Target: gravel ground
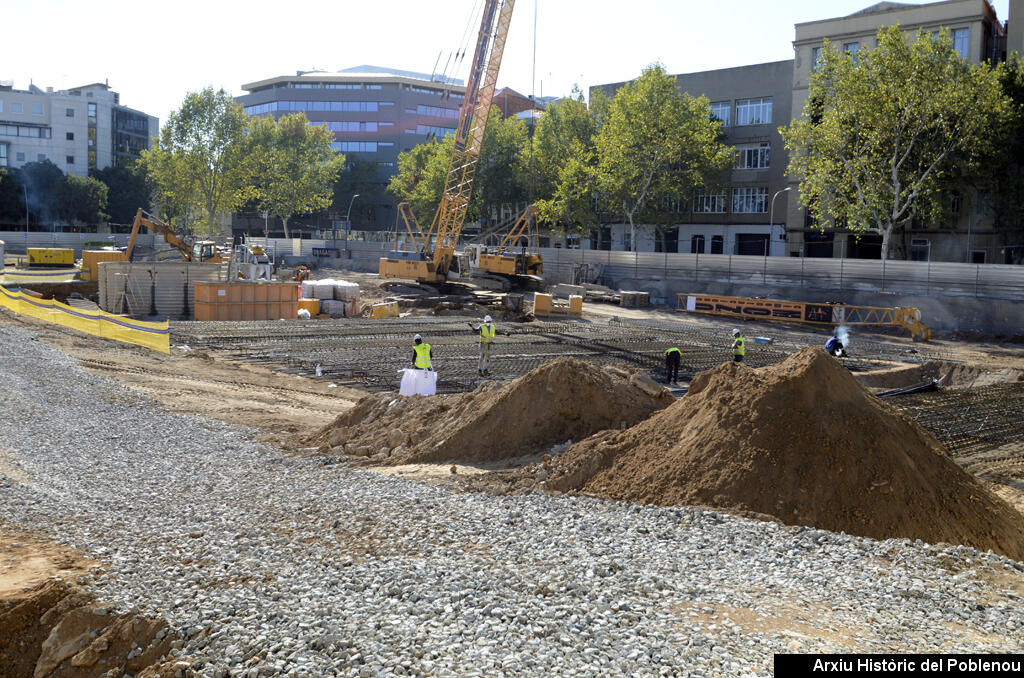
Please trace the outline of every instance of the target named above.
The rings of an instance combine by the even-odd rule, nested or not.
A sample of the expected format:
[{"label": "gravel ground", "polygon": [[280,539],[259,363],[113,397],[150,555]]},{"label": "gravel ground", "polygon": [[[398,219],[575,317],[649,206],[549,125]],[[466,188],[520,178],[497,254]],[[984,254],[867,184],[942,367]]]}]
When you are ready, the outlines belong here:
[{"label": "gravel ground", "polygon": [[1024,646],[1024,578],[1021,564],[963,547],[932,546],[900,540],[880,542],[810,529],[793,528],[691,508],[651,508],[566,497],[460,494],[403,479],[345,469],[313,459],[292,459],[250,438],[252,431],[192,416],[167,414],[125,388],[81,370],[70,357],[33,339],[25,329],[0,327],[0,449],[28,480],[0,479],[0,520],[42,531],[109,564],[90,584],[104,600],[121,608],[164,615],[186,638],[180,650],[200,675],[670,676],[764,676],[778,651],[1020,652]]}]

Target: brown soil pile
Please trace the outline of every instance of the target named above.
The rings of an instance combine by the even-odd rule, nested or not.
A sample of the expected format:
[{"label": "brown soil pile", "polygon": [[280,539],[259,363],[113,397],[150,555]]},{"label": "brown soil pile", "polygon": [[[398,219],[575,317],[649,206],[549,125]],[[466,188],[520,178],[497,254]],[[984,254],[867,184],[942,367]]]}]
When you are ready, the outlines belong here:
[{"label": "brown soil pile", "polygon": [[303,442],[320,448],[321,452],[340,455],[372,457],[375,462],[410,463],[458,460],[480,462],[497,461],[550,450],[551,446],[582,439],[603,429],[619,429],[633,425],[673,402],[667,392],[652,381],[615,368],[602,368],[571,358],[557,358],[508,383],[486,382],[473,392],[455,395],[404,398],[391,394],[376,394],[362,399],[356,406]]},{"label": "brown soil pile", "polygon": [[191,675],[187,662],[165,661],[165,656],[177,639],[163,620],[138,617],[125,613],[115,615],[75,585],[59,580],[50,580],[25,593],[0,602],[0,675],[9,678],[91,678],[112,671],[144,678],[159,675],[174,675],[176,671]]},{"label": "brown soil pile", "polygon": [[892,389],[915,385],[934,378],[942,388],[975,388],[998,384],[1024,382],[1024,370],[1009,368],[991,369],[970,365],[955,364],[933,361],[908,367],[901,367],[858,374],[857,378],[864,385],[873,389]]},{"label": "brown soil pile", "polygon": [[696,376],[686,397],[627,431],[602,433],[575,445],[548,463],[546,487],[558,490],[582,490],[610,498],[665,505],[690,504],[737,509],[772,515],[786,522],[884,539],[897,537],[970,545],[1024,560],[1024,530],[1020,516],[954,463],[939,443],[922,428],[869,394],[846,369],[820,349],[807,347],[780,364],[756,370],[730,362]]}]

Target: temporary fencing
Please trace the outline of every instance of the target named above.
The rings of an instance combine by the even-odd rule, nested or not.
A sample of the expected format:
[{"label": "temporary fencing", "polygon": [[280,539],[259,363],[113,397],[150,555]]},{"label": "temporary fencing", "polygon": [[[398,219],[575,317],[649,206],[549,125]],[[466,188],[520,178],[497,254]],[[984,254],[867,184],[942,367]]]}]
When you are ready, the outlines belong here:
[{"label": "temporary fencing", "polygon": [[140,321],[122,317],[98,310],[85,310],[71,307],[55,300],[37,298],[22,291],[0,287],[0,305],[14,312],[97,336],[145,347],[165,353],[170,353],[170,331],[168,321],[158,322]]}]

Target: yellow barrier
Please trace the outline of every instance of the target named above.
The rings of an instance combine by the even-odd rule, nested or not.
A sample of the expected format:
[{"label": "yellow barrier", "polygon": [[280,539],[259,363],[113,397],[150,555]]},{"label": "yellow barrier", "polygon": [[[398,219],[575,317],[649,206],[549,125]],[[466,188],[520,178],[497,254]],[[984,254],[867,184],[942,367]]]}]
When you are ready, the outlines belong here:
[{"label": "yellow barrier", "polygon": [[165,353],[170,353],[169,342],[170,334],[168,321],[152,322],[135,320],[115,315],[98,310],[94,311],[77,309],[51,299],[47,300],[37,298],[20,291],[12,291],[0,286],[0,305],[18,313],[63,326],[96,336],[141,346]]}]

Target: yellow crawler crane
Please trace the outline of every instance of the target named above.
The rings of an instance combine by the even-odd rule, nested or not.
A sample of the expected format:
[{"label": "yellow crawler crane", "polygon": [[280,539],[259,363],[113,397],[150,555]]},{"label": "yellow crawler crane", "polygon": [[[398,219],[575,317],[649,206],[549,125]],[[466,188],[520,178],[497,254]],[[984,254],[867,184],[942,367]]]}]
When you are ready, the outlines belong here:
[{"label": "yellow crawler crane", "polygon": [[[395,250],[379,261],[379,273],[382,278],[410,279],[422,283],[446,283],[456,258],[456,249],[463,227],[472,194],[473,183],[480,158],[482,144],[515,0],[485,0],[477,41],[454,139],[454,147],[447,174],[442,198],[429,229],[424,232],[407,202],[398,206],[395,233]],[[412,245],[412,251],[398,250],[403,231]]]}]

